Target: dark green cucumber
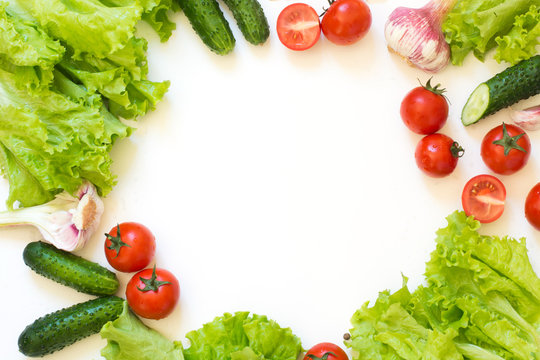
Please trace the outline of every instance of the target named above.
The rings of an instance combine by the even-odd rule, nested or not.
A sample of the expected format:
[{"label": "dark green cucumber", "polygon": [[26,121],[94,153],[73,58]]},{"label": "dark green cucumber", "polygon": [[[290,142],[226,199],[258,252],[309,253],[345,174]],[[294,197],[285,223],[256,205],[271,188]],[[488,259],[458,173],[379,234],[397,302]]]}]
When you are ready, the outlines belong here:
[{"label": "dark green cucumber", "polygon": [[23,252],[24,263],[37,273],[55,281],[85,293],[99,296],[104,295],[111,295],[118,291],[119,283],[115,273],[95,263],[65,251],[57,249],[53,245],[39,241],[30,243],[25,248]]},{"label": "dark green cucumber", "polygon": [[228,22],[225,18],[217,0],[177,0],[184,13],[189,20],[194,30],[205,44],[213,51],[220,55],[224,55],[232,51],[235,45],[235,39],[231,30]]},{"label": "dark green cucumber", "polygon": [[540,93],[540,54],[533,57],[508,68],[487,81],[481,84],[473,91],[464,107],[461,115],[462,123],[468,125],[475,123],[481,119],[513,104],[519,101]]},{"label": "dark green cucumber", "polygon": [[268,39],[270,32],[268,21],[260,4],[257,0],[223,0],[225,4],[229,7],[243,35],[247,41],[255,45],[263,44]]},{"label": "dark green cucumber", "polygon": [[122,313],[125,300],[115,296],[106,296],[87,301],[46,315],[38,319],[23,330],[19,337],[18,341],[19,351],[27,356],[36,357],[40,357],[52,353],[72,344],[81,339],[89,336],[98,333],[106,322],[115,320]]}]

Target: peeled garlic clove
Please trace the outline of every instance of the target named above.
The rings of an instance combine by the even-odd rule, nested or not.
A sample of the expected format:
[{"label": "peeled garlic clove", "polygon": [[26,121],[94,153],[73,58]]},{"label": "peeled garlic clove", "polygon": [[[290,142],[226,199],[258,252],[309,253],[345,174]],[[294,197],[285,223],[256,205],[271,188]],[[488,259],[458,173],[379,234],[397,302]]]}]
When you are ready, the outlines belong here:
[{"label": "peeled garlic clove", "polygon": [[528,131],[532,131],[540,129],[540,105],[532,107],[521,110],[515,110],[511,111],[510,116],[514,123],[518,126]]}]

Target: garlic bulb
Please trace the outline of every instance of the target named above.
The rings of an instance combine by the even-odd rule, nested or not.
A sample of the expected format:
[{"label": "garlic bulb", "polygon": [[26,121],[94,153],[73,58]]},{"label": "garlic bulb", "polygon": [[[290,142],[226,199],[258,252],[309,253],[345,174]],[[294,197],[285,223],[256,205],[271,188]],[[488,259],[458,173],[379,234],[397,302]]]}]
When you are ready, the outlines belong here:
[{"label": "garlic bulb", "polygon": [[45,241],[49,242],[59,249],[70,251],[74,251],[81,248],[97,229],[104,209],[103,203],[94,186],[88,182],[84,182],[74,196],[64,192],[57,195],[54,199],[47,203],[31,207],[8,211],[0,212],[0,226],[27,225],[35,226],[41,233]]},{"label": "garlic bulb", "polygon": [[391,13],[385,26],[385,36],[389,50],[393,51],[404,58],[411,64],[427,72],[436,72],[442,69],[448,64],[450,57],[450,50],[449,46],[446,42],[441,27],[443,19],[448,12],[455,4],[457,0],[432,0],[423,7],[417,9],[402,7],[397,8]]},{"label": "garlic bulb", "polygon": [[523,110],[513,110],[510,115],[515,124],[525,130],[530,131],[536,130],[540,129],[540,105],[532,107],[530,107]]}]

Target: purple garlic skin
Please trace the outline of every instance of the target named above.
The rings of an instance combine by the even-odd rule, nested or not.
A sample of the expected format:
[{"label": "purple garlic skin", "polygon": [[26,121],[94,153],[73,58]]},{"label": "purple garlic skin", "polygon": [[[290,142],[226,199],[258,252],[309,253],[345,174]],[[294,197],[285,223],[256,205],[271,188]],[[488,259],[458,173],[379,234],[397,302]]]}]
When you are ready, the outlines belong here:
[{"label": "purple garlic skin", "polygon": [[430,7],[426,7],[418,9],[399,7],[392,12],[385,26],[385,36],[389,49],[406,59],[411,64],[427,72],[434,73],[440,71],[449,63],[450,55],[450,49],[448,44],[446,43],[439,19],[434,16]]},{"label": "purple garlic skin", "polygon": [[540,105],[535,106],[521,110],[515,110],[511,111],[510,116],[515,124],[523,129],[528,131],[532,131],[540,129]]}]

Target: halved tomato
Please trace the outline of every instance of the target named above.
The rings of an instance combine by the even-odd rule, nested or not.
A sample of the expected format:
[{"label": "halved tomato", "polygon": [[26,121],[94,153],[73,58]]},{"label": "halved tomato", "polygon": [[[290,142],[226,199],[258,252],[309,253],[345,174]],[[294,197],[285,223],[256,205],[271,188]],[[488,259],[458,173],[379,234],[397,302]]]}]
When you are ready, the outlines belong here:
[{"label": "halved tomato", "polygon": [[506,190],[502,182],[497,178],[491,175],[483,174],[471,178],[466,184],[462,193],[462,205],[467,216],[473,215],[476,219],[482,223],[489,223],[498,219],[502,214],[504,210],[506,195]]},{"label": "halved tomato", "polygon": [[321,30],[319,16],[315,10],[309,5],[302,3],[294,3],[284,8],[279,15],[277,21],[277,33],[280,40],[288,49],[299,51],[309,49],[319,40]]}]

